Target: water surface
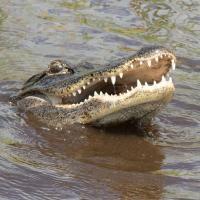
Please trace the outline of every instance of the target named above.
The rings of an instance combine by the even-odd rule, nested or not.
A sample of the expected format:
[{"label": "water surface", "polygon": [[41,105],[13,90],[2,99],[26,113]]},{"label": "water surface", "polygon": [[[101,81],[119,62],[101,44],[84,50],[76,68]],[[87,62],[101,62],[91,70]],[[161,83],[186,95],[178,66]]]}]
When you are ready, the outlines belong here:
[{"label": "water surface", "polygon": [[[173,1],[169,0],[148,1],[140,0],[135,1],[125,0],[79,0],[75,1],[63,0],[9,0],[1,0],[0,9],[0,199],[35,199],[165,199],[200,199],[200,103],[200,58],[200,4],[198,0]],[[83,61],[89,61],[95,64],[105,64],[115,59],[135,53],[140,47],[153,44],[163,45],[173,50],[178,58],[178,65],[174,75],[176,90],[175,96],[169,105],[156,117],[151,126],[144,130],[128,126],[110,130],[98,129],[82,126],[71,126],[63,130],[53,130],[28,119],[25,115],[9,104],[8,98],[17,91],[28,77],[45,69],[51,60],[61,58],[77,64]]]}]

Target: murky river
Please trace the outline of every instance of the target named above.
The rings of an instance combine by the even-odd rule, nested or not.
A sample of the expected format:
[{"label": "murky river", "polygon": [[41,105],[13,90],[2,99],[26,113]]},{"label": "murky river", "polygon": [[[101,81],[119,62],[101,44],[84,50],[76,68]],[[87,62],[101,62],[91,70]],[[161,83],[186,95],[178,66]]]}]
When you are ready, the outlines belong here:
[{"label": "murky river", "polygon": [[[12,200],[21,199],[121,199],[200,199],[200,57],[200,0],[152,0],[148,1],[142,0],[79,0],[75,1],[63,0],[0,0],[0,199]],[[61,58],[69,61],[74,64],[84,61],[100,64],[104,64],[118,58],[132,54],[143,45],[161,44],[175,51],[178,58],[178,66],[173,75],[176,87],[176,92],[172,101],[155,119],[150,127],[146,130],[137,130],[133,127],[122,127],[118,129],[106,130],[83,126],[72,126],[61,131],[53,130],[29,120],[7,101],[9,96],[17,91],[28,77],[45,69],[51,60]]]}]

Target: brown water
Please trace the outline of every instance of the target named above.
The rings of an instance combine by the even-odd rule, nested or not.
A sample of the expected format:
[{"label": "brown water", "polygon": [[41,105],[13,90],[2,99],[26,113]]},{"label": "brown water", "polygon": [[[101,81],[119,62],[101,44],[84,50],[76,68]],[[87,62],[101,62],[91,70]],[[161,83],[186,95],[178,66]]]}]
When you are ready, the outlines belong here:
[{"label": "brown water", "polygon": [[[21,199],[115,199],[200,199],[200,79],[200,4],[199,0],[156,0],[147,1],[143,0],[79,0],[75,1],[61,0],[1,0],[0,5],[0,199],[12,200]],[[17,91],[28,77],[44,69],[51,60],[61,58],[76,64],[82,61],[89,61],[93,63],[102,64],[135,52],[142,46],[152,44],[164,45],[175,51],[178,57],[178,67],[174,74],[176,93],[171,103],[156,118],[151,126],[144,130],[128,126],[110,130],[103,130],[82,126],[73,126],[61,131],[57,130],[51,130],[28,119],[8,103],[9,96]]]}]

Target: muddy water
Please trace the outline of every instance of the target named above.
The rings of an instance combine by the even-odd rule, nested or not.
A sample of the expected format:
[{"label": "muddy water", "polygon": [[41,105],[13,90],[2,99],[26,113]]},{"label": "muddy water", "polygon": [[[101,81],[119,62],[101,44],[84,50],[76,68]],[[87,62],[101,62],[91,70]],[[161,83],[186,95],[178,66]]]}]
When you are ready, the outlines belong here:
[{"label": "muddy water", "polygon": [[[200,199],[200,95],[200,16],[200,5],[199,0],[172,1],[168,0],[161,1],[95,0],[79,0],[75,1],[61,0],[9,0],[1,0],[0,7],[0,199],[112,199]],[[110,130],[96,129],[91,127],[79,126],[68,127],[64,130],[52,130],[27,118],[8,103],[9,96],[17,91],[28,77],[44,69],[52,59],[61,58],[76,64],[82,61],[88,61],[98,64],[103,64],[113,60],[133,53],[143,45],[159,44],[169,47],[175,51],[178,57],[178,66],[174,74],[176,93],[172,101],[163,112],[158,115],[151,125],[144,130],[128,126]]]}]

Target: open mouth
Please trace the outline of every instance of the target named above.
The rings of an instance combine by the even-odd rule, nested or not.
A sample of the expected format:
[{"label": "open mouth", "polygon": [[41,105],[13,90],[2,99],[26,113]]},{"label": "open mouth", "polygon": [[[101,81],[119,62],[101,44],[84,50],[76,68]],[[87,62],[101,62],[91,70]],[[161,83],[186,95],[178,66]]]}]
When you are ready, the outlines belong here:
[{"label": "open mouth", "polygon": [[172,79],[170,76],[171,71],[175,69],[175,64],[176,60],[175,55],[165,49],[163,50],[155,50],[151,54],[145,55],[144,51],[140,56],[140,52],[132,58],[130,58],[116,67],[113,67],[104,71],[89,74],[83,78],[71,88],[73,89],[67,95],[62,98],[62,104],[81,104],[93,98],[97,97],[115,99],[115,98],[124,97],[128,94],[142,88],[150,91],[154,88],[162,86],[167,86],[168,84],[172,84]]}]

